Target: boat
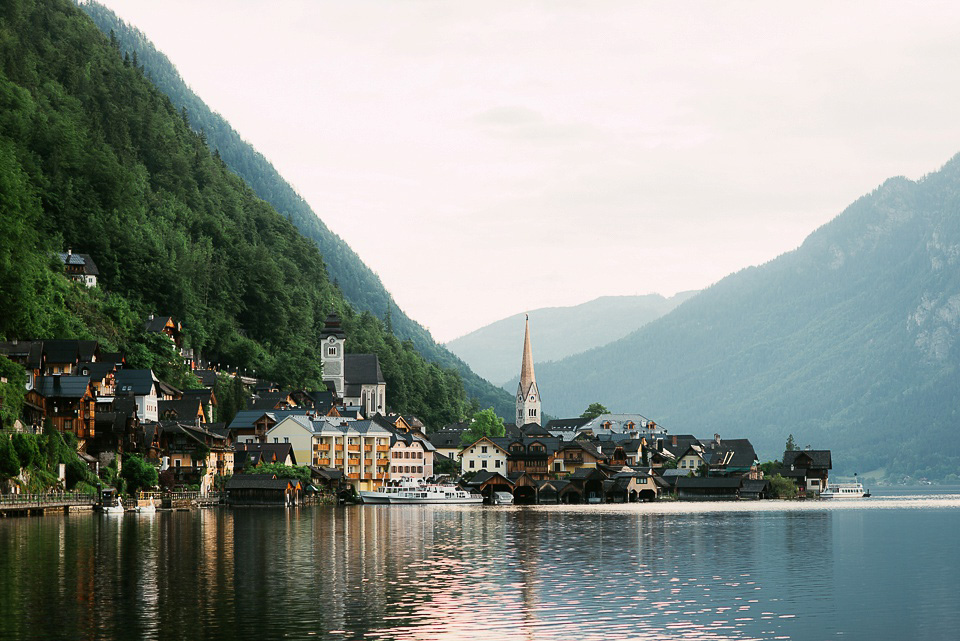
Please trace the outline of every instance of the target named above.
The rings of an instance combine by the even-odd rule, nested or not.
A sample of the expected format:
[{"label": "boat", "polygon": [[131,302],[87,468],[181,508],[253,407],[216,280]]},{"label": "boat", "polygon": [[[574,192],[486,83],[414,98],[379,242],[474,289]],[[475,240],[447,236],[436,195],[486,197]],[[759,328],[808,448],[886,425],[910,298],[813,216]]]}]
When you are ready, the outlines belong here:
[{"label": "boat", "polygon": [[828,484],[827,488],[820,493],[820,498],[827,499],[854,499],[868,497],[870,496],[869,492],[865,491],[863,485],[858,481],[851,483],[846,483]]},{"label": "boat", "polygon": [[375,491],[361,491],[360,496],[365,504],[479,504],[483,502],[483,497],[477,494],[473,494],[460,489],[453,484],[427,483],[420,479],[402,479],[399,483],[386,485]]},{"label": "boat", "polygon": [[514,502],[514,496],[508,492],[499,491],[494,493],[493,499],[494,505],[512,505]]},{"label": "boat", "polygon": [[120,496],[112,489],[104,489],[101,493],[101,497],[99,507],[102,512],[106,514],[123,514],[124,508]]},{"label": "boat", "polygon": [[137,503],[136,511],[139,513],[156,513],[157,509],[153,499],[140,499]]}]

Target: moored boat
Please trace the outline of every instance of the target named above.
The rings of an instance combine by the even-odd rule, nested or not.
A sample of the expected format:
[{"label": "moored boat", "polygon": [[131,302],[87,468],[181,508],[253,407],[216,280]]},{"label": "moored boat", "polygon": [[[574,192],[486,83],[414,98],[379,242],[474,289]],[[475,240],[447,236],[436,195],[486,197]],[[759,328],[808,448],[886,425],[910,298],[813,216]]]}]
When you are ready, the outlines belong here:
[{"label": "moored boat", "polygon": [[852,499],[868,497],[869,493],[865,491],[863,485],[859,481],[851,483],[845,483],[829,484],[827,488],[819,494],[822,499]]},{"label": "moored boat", "polygon": [[403,479],[395,484],[388,484],[375,491],[361,491],[360,496],[365,504],[479,504],[483,502],[482,496],[464,491],[451,484],[427,483],[419,479]]}]

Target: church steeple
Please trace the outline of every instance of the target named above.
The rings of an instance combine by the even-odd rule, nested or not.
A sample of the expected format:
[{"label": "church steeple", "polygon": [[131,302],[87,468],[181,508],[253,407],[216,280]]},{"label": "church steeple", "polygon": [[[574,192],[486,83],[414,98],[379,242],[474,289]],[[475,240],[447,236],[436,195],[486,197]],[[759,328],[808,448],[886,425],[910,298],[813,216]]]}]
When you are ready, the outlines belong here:
[{"label": "church steeple", "polygon": [[541,424],[541,401],[535,378],[529,323],[529,318],[527,314],[525,324],[525,331],[520,380],[517,393],[517,418],[516,423],[518,427],[531,423]]}]

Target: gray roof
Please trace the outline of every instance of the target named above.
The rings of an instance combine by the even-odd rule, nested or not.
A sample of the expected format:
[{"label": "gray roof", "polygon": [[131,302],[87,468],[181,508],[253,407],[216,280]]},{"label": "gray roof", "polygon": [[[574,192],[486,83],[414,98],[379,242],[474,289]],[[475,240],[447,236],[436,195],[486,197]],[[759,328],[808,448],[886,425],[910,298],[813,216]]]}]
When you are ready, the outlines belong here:
[{"label": "gray roof", "polygon": [[85,362],[80,364],[78,368],[81,374],[90,376],[91,380],[96,381],[102,381],[111,373],[116,372],[116,365],[112,362]]},{"label": "gray roof", "polygon": [[740,488],[742,480],[742,477],[678,477],[676,483],[677,489],[684,488],[692,489],[691,488],[715,489],[723,488],[727,489],[732,488]]},{"label": "gray roof", "polygon": [[363,384],[373,384],[386,383],[381,371],[379,360],[376,354],[346,354],[344,357],[344,375],[345,383],[350,385]]},{"label": "gray roof", "polygon": [[88,254],[59,252],[57,255],[64,265],[76,266],[83,267],[83,274],[94,275],[98,275],[99,271],[94,261]]},{"label": "gray roof", "polygon": [[248,429],[252,429],[255,422],[263,416],[267,415],[277,422],[281,421],[288,416],[296,415],[301,416],[306,416],[308,410],[304,409],[294,409],[290,410],[242,410],[237,413],[229,426],[229,430]]},{"label": "gray roof", "polygon": [[161,419],[166,420],[174,420],[191,421],[195,420],[202,411],[202,402],[197,398],[186,398],[178,400],[158,400],[158,414]]},{"label": "gray roof", "polygon": [[281,491],[287,490],[288,484],[296,482],[289,479],[279,479],[267,474],[234,474],[226,483],[226,490],[245,489],[265,489]]},{"label": "gray roof", "polygon": [[445,429],[429,434],[428,439],[436,448],[459,448],[461,436],[467,430],[465,429]]},{"label": "gray roof", "polygon": [[148,395],[159,388],[159,381],[150,369],[122,369],[115,374],[115,385],[117,395],[130,394],[138,396],[144,396]]},{"label": "gray roof", "polygon": [[783,458],[783,465],[788,468],[792,465],[797,465],[797,458],[803,459],[803,454],[811,459],[810,468],[825,469],[832,469],[832,458],[830,450],[795,450],[793,451],[785,451]]},{"label": "gray roof", "polygon": [[90,377],[86,376],[43,376],[36,379],[34,384],[34,388],[42,397],[50,399],[54,398],[75,399],[81,399],[86,393],[90,383]]}]

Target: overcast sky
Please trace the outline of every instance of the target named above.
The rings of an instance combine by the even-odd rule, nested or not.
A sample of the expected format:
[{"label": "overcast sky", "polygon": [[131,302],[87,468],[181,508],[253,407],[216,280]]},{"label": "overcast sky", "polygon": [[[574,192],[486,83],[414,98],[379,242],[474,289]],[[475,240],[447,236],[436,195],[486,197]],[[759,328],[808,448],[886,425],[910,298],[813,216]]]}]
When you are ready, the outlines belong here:
[{"label": "overcast sky", "polygon": [[735,270],[769,260],[798,246],[806,236],[891,175],[921,178],[959,152],[960,3],[844,2],[775,3],[651,2],[418,1],[100,0],[146,34],[175,64],[188,84],[276,166],[332,230],[341,235],[379,276],[404,310],[444,342],[505,316],[538,307],[573,305],[601,296],[702,289]]}]

